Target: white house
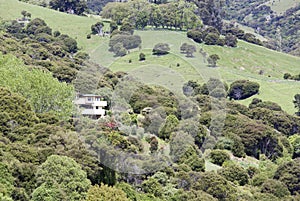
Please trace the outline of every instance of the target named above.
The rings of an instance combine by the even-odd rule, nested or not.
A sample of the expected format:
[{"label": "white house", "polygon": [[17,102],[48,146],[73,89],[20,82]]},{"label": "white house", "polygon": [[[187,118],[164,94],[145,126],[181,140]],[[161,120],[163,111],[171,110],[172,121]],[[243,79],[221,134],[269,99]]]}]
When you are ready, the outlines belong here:
[{"label": "white house", "polygon": [[89,116],[93,118],[97,118],[104,117],[106,112],[104,108],[107,106],[107,101],[104,101],[102,96],[91,94],[79,94],[74,102],[81,110],[81,114],[87,116]]}]

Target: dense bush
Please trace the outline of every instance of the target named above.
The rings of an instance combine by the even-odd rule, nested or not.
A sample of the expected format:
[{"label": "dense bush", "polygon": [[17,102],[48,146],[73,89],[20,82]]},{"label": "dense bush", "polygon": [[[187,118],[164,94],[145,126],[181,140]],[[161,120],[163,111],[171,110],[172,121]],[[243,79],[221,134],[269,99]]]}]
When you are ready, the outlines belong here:
[{"label": "dense bush", "polygon": [[259,91],[259,87],[260,87],[258,83],[249,81],[247,80],[237,80],[230,85],[230,87],[228,95],[231,99],[239,100],[241,99],[245,99],[252,96],[253,95],[257,94]]},{"label": "dense bush", "polygon": [[210,158],[212,163],[222,166],[222,165],[225,161],[230,160],[230,156],[226,151],[220,150],[212,150],[210,154]]},{"label": "dense bush", "polygon": [[155,45],[152,51],[154,55],[164,55],[169,53],[170,49],[168,44],[166,43],[159,43]]},{"label": "dense bush", "polygon": [[243,168],[237,165],[228,165],[218,171],[218,173],[224,177],[229,181],[233,182],[237,182],[238,184],[242,186],[247,184],[249,179],[249,177],[247,171]]}]

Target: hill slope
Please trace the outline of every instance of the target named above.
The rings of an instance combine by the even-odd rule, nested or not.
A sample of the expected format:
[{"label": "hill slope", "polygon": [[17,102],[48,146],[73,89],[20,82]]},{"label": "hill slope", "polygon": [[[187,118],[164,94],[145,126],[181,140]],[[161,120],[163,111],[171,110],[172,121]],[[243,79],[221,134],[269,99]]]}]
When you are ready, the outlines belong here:
[{"label": "hill slope", "polygon": [[[207,80],[210,77],[219,77],[229,83],[237,79],[249,79],[259,82],[261,86],[261,91],[258,97],[264,100],[269,100],[279,103],[286,110],[290,113],[294,112],[294,106],[292,102],[294,94],[298,93],[300,89],[300,82],[288,81],[282,79],[284,73],[298,74],[300,67],[300,58],[277,52],[261,47],[240,41],[237,48],[233,48],[214,46],[208,46],[201,44],[197,44],[187,38],[185,32],[163,31],[136,31],[135,33],[142,37],[142,52],[146,53],[146,62],[138,62],[139,49],[122,58],[115,57],[108,49],[109,38],[102,38],[94,36],[88,41],[85,36],[90,32],[90,26],[98,20],[90,17],[82,17],[58,12],[53,10],[24,3],[14,0],[0,0],[0,17],[4,19],[14,19],[20,17],[21,10],[26,10],[32,13],[33,18],[38,17],[43,18],[49,26],[56,30],[66,33],[77,39],[79,46],[89,53],[92,61],[108,67],[115,71],[121,70],[126,71],[130,71],[142,77],[152,78],[152,82],[163,84],[180,91],[183,82],[191,79],[201,81]],[[209,54],[218,54],[221,58],[218,64],[219,68],[208,68],[205,60],[199,52],[195,53],[193,58],[188,58],[181,54],[179,47],[183,42],[194,43],[197,47],[197,51],[202,48]],[[166,42],[170,45],[172,54],[159,58],[151,56],[151,50],[157,42]],[[159,78],[155,76],[161,71],[172,70]],[[145,67],[146,76],[141,71]],[[250,100],[245,100],[244,103],[248,104]],[[129,59],[133,60],[131,64],[128,63]]]}]

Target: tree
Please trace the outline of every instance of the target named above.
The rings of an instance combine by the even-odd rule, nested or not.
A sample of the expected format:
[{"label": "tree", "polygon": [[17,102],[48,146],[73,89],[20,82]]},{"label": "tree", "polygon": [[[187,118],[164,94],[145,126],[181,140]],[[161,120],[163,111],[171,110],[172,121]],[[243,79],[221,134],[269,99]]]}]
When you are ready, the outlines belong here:
[{"label": "tree", "polygon": [[258,83],[247,80],[237,80],[230,85],[230,90],[229,88],[228,96],[232,99],[239,100],[241,99],[245,99],[254,95],[258,93],[260,85]]},{"label": "tree", "polygon": [[300,162],[300,158],[297,158],[292,161],[287,162],[279,166],[275,173],[274,178],[275,179],[280,181],[285,184],[291,193],[292,195],[299,194],[300,192],[300,165],[299,167]]},{"label": "tree", "polygon": [[102,22],[97,22],[97,23],[91,26],[92,35],[93,34],[98,34],[99,36],[103,35],[103,31],[104,23]]},{"label": "tree", "polygon": [[125,194],[122,190],[115,187],[111,187],[107,185],[101,184],[100,186],[98,185],[91,186],[87,193],[86,200],[87,201],[129,201]]},{"label": "tree", "polygon": [[186,43],[183,43],[180,48],[180,50],[181,52],[186,54],[186,57],[193,57],[193,53],[196,52],[196,47],[195,45],[191,45]]},{"label": "tree", "polygon": [[143,61],[146,60],[146,57],[144,53],[140,53],[139,56],[139,61]]},{"label": "tree", "polygon": [[225,42],[227,46],[232,47],[236,47],[237,45],[237,41],[238,43],[237,39],[238,38],[230,33],[228,34],[226,34],[225,38]]},{"label": "tree", "polygon": [[203,38],[202,32],[198,30],[189,30],[187,33],[187,37],[193,39],[195,42],[200,43],[202,42]]},{"label": "tree", "polygon": [[300,94],[296,94],[294,97],[294,101],[293,102],[296,109],[298,109],[298,112],[297,110],[296,115],[300,116]]},{"label": "tree", "polygon": [[169,53],[170,49],[168,44],[166,43],[159,43],[155,45],[152,51],[154,55],[164,55]]},{"label": "tree", "polygon": [[49,3],[50,8],[61,11],[62,12],[67,12],[73,14],[73,13],[79,15],[83,14],[83,12],[85,12],[87,8],[87,6],[86,1],[82,0],[67,0],[69,1],[61,0],[51,0]]},{"label": "tree", "polygon": [[290,193],[286,185],[283,183],[277,180],[273,179],[268,179],[262,184],[261,188],[261,192],[264,193],[269,193],[275,195],[276,197],[283,198],[286,196],[290,195]]},{"label": "tree", "polygon": [[218,35],[215,33],[209,33],[205,36],[204,41],[204,43],[207,45],[217,45],[219,39],[219,35]]},{"label": "tree", "polygon": [[247,171],[243,168],[238,165],[232,164],[234,165],[229,164],[231,165],[228,165],[218,171],[218,173],[224,177],[229,181],[233,182],[237,182],[240,186],[243,186],[247,184],[249,179],[249,177]]},{"label": "tree", "polygon": [[217,65],[217,60],[221,59],[220,58],[217,54],[213,54],[209,56],[207,60],[209,65],[209,66],[214,67],[218,66]]},{"label": "tree", "polygon": [[170,115],[168,116],[167,117],[165,123],[160,129],[159,132],[159,137],[163,139],[169,139],[171,134],[171,133],[175,131],[175,129],[179,123],[179,121],[175,115]]},{"label": "tree", "polygon": [[114,21],[110,21],[110,33],[111,33],[116,30],[118,30],[118,26],[116,22]]},{"label": "tree", "polygon": [[134,32],[134,26],[130,23],[126,21],[121,25],[120,30],[120,31],[127,32],[131,34],[131,36]]},{"label": "tree", "polygon": [[6,164],[0,162],[0,198],[2,198],[6,196],[8,197],[12,194],[14,187],[13,182],[14,184],[14,178],[8,168]]},{"label": "tree", "polygon": [[229,155],[226,151],[220,150],[212,150],[210,154],[210,158],[212,163],[222,166],[222,165],[225,161],[230,160],[230,156]]},{"label": "tree", "polygon": [[2,61],[2,65],[0,65],[0,86],[4,86],[13,92],[19,93],[28,100],[33,110],[38,113],[52,112],[56,113],[59,117],[64,118],[68,118],[72,115],[73,109],[74,90],[73,86],[69,85],[65,83],[61,83],[50,74],[34,68],[30,70],[19,61],[15,58],[10,56],[0,56],[0,60]]},{"label": "tree", "polygon": [[32,201],[37,201],[46,199],[49,200],[70,200],[68,201],[79,200],[85,198],[87,192],[91,184],[87,177],[86,173],[82,170],[80,165],[76,163],[73,159],[65,156],[51,155],[44,163],[40,165],[36,173],[37,183],[37,188],[33,191],[32,196]]}]

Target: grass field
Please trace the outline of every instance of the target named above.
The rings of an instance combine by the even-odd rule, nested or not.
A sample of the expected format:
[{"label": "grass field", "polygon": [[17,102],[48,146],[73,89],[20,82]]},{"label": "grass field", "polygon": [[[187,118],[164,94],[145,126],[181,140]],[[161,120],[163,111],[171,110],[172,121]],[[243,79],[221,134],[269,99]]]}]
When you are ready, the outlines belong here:
[{"label": "grass field", "polygon": [[92,37],[92,39],[88,40],[86,38],[87,34],[91,32],[90,28],[92,24],[95,24],[100,19],[95,16],[91,17],[86,17],[68,14],[56,11],[38,6],[18,1],[19,0],[0,0],[0,19],[7,20],[11,20],[21,18],[21,11],[25,10],[31,13],[33,18],[40,18],[44,20],[54,31],[58,30],[62,33],[67,34],[76,39],[78,43],[79,48],[85,51],[91,51],[100,44],[102,39],[96,36]]},{"label": "grass field", "polygon": [[267,4],[271,6],[272,10],[276,11],[278,14],[282,14],[288,9],[294,6],[298,3],[298,4],[300,3],[299,0],[275,0],[273,4],[272,5],[273,0],[272,0]]},{"label": "grass field", "polygon": [[[300,92],[300,82],[288,81],[282,79],[284,73],[298,74],[300,70],[300,58],[277,52],[261,47],[240,41],[237,48],[233,48],[214,46],[207,46],[202,44],[198,44],[187,38],[185,32],[161,30],[136,31],[134,32],[142,37],[142,50],[132,50],[130,54],[122,58],[114,57],[114,54],[108,51],[108,46],[109,38],[104,38],[97,36],[93,36],[90,40],[86,39],[86,35],[90,32],[90,26],[99,20],[97,16],[85,17],[71,15],[40,7],[20,2],[17,0],[0,0],[0,17],[4,19],[15,19],[21,17],[21,11],[25,10],[32,13],[32,18],[39,17],[45,20],[48,25],[52,27],[53,31],[58,30],[71,36],[77,39],[80,48],[90,54],[91,60],[97,63],[110,68],[114,71],[126,71],[140,78],[144,82],[163,85],[177,92],[181,90],[182,83],[190,80],[194,80],[202,82],[212,77],[217,77],[229,83],[238,79],[247,79],[255,81],[259,83],[261,87],[260,94],[255,96],[264,100],[268,100],[276,102],[284,109],[290,113],[295,111],[292,101],[295,94]],[[209,54],[217,54],[221,57],[217,68],[208,67],[206,62],[199,52],[194,53],[194,58],[186,58],[185,55],[180,53],[180,47],[184,42],[196,45],[198,51],[201,48]],[[159,57],[151,55],[151,50],[155,44],[160,42],[167,42],[170,46],[171,50],[169,55]],[[138,57],[140,52],[146,53],[146,61],[142,62],[138,61]],[[252,99],[240,101],[244,104],[248,104]]]}]

